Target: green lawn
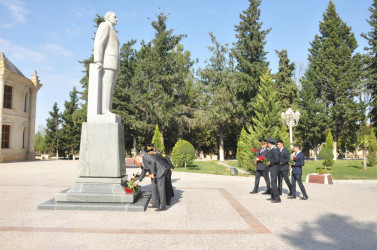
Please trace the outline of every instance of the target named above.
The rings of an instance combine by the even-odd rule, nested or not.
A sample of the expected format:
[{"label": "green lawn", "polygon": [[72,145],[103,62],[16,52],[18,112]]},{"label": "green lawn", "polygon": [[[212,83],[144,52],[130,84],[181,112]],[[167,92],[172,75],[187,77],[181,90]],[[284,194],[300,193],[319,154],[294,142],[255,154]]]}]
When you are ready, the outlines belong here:
[{"label": "green lawn", "polygon": [[[377,179],[377,167],[373,167],[369,168],[365,172],[363,169],[362,160],[336,160],[334,166],[330,169],[330,173],[334,176],[332,177],[337,180],[362,179]],[[322,160],[315,161],[311,160],[306,160],[303,169],[303,180],[305,180],[307,174],[312,173],[316,173],[317,169],[321,166]],[[238,168],[238,161],[225,161],[226,164],[231,165]]]},{"label": "green lawn", "polygon": [[[181,168],[177,167],[173,170],[182,172],[201,173],[207,174],[226,175],[230,175],[230,169],[224,166],[217,163],[217,161],[194,161],[193,165],[188,166],[186,171],[183,167]],[[240,172],[239,175],[241,175]]]}]

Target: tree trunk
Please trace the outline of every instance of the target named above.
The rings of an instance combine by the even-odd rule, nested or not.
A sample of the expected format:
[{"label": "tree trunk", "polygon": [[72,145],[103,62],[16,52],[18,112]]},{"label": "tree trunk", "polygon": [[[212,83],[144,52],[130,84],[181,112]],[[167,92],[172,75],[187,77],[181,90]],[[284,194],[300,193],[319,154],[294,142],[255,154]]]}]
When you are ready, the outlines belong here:
[{"label": "tree trunk", "polygon": [[314,146],[313,150],[314,152],[314,160],[317,161],[317,146]]},{"label": "tree trunk", "polygon": [[58,161],[58,149],[56,149],[56,158]]},{"label": "tree trunk", "polygon": [[219,151],[219,155],[220,161],[224,161],[224,144],[223,131],[224,130],[220,129],[220,136]]},{"label": "tree trunk", "polygon": [[133,135],[133,146],[134,156],[135,158],[138,154],[137,149],[137,140],[136,135]]},{"label": "tree trunk", "polygon": [[333,142],[334,148],[333,150],[334,158],[333,160],[337,160],[337,139],[334,139],[334,144]]},{"label": "tree trunk", "polygon": [[160,130],[161,137],[162,145],[164,145],[164,136],[163,129]]},{"label": "tree trunk", "polygon": [[186,159],[184,165],[185,167],[185,171],[187,169],[186,166]]},{"label": "tree trunk", "polygon": [[364,146],[362,150],[363,154],[363,159],[364,171],[368,170],[367,169],[367,162],[366,151],[367,151],[365,147]]}]

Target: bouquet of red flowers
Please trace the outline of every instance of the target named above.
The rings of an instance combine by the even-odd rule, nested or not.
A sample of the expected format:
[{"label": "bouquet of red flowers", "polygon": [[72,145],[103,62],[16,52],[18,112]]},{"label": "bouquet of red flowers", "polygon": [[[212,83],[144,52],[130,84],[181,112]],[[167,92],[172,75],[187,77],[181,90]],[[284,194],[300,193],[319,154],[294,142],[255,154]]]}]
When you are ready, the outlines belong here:
[{"label": "bouquet of red flowers", "polygon": [[256,153],[258,150],[254,148],[252,150],[253,153]]},{"label": "bouquet of red flowers", "polygon": [[135,181],[136,181],[139,176],[138,172],[135,176],[135,174],[133,174],[133,178],[132,178],[128,181],[127,179],[126,183],[125,192],[128,194],[132,193],[137,191],[138,187],[139,186],[134,186]]},{"label": "bouquet of red flowers", "polygon": [[264,165],[265,163],[265,165],[269,163],[269,160],[263,156],[260,156],[259,159]]},{"label": "bouquet of red flowers", "polygon": [[289,164],[292,165],[293,165],[294,162],[296,162],[296,158],[297,157],[293,156],[292,160],[289,161]]}]

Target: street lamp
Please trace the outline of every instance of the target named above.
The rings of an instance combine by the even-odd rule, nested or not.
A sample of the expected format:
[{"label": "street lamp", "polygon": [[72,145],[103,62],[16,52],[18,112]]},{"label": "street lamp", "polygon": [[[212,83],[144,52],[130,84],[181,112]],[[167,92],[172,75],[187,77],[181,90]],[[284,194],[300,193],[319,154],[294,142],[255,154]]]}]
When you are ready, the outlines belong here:
[{"label": "street lamp", "polygon": [[290,140],[291,148],[293,148],[292,142],[293,144],[292,131],[292,127],[297,126],[300,116],[300,115],[299,111],[294,112],[290,107],[286,112],[282,112],[281,116],[283,120],[283,124],[288,127],[289,127],[290,135]]}]

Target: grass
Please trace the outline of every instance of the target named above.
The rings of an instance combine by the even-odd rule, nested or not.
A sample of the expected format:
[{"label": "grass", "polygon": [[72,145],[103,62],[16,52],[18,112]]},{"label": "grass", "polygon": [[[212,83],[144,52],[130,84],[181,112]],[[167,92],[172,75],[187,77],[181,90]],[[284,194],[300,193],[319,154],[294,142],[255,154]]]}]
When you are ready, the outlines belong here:
[{"label": "grass", "polygon": [[[363,165],[362,160],[337,160],[332,168],[329,169],[329,171],[333,176],[334,180],[360,180],[377,179],[377,167],[368,167],[366,171],[363,170]],[[222,175],[230,175],[230,170],[226,167],[221,165],[216,161],[195,161],[192,165],[188,166],[186,171],[184,168],[175,168],[175,171],[196,173],[200,173]],[[306,160],[303,169],[303,174],[302,178],[304,182],[307,174],[312,173],[316,173],[318,168],[322,165],[322,160],[315,161],[311,160]],[[234,167],[238,167],[238,163],[235,159],[231,161],[225,161],[226,164]],[[239,173],[242,176],[246,176],[240,173]]]},{"label": "grass", "polygon": [[[187,166],[187,170],[185,170],[183,166],[182,168],[177,167],[173,170],[176,171],[182,172],[199,173],[207,174],[224,175],[230,175],[230,169],[222,165],[221,165],[216,161],[194,161],[193,165]],[[240,172],[239,175],[241,175]]]}]

